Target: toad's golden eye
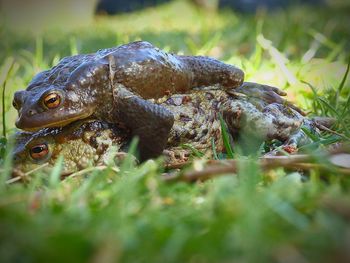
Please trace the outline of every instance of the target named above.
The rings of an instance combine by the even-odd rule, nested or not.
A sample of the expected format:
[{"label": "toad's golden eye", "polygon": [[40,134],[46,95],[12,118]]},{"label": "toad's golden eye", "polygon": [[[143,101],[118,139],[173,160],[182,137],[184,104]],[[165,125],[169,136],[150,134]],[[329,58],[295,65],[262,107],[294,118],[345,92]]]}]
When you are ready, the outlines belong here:
[{"label": "toad's golden eye", "polygon": [[34,160],[40,159],[44,157],[49,153],[48,145],[44,143],[43,144],[39,144],[32,147],[31,147],[30,151],[30,155]]},{"label": "toad's golden eye", "polygon": [[46,107],[50,109],[55,108],[59,106],[61,102],[61,96],[59,94],[55,93],[50,93],[44,97],[44,103]]}]

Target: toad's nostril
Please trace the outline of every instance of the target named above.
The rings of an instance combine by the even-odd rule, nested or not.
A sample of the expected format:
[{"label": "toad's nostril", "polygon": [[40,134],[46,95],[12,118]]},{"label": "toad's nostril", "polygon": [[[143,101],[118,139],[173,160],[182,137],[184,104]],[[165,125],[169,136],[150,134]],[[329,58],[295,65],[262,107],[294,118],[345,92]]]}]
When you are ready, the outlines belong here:
[{"label": "toad's nostril", "polygon": [[29,110],[27,114],[28,116],[32,116],[36,114],[36,111],[34,110]]}]

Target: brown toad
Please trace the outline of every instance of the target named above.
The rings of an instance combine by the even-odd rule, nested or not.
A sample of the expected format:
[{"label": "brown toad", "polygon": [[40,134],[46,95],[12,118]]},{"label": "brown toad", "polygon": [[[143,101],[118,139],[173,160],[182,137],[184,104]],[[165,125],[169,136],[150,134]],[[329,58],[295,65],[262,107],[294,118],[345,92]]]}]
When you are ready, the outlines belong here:
[{"label": "brown toad", "polygon": [[[171,128],[174,121],[173,115],[166,107],[149,102],[145,99],[156,99],[170,94],[190,92],[192,88],[213,85],[218,85],[226,89],[238,88],[243,83],[244,75],[240,69],[211,58],[200,56],[183,56],[167,53],[144,41],[139,41],[113,48],[101,50],[93,54],[79,55],[64,58],[54,67],[35,76],[26,89],[15,93],[13,104],[19,114],[16,124],[18,128],[31,131],[49,127],[62,127],[74,121],[91,117],[111,123],[124,125],[134,134],[140,138],[140,152],[142,160],[159,155],[164,148]],[[261,86],[260,92],[267,94],[272,98],[276,98],[283,93],[276,89],[265,89]]]}]

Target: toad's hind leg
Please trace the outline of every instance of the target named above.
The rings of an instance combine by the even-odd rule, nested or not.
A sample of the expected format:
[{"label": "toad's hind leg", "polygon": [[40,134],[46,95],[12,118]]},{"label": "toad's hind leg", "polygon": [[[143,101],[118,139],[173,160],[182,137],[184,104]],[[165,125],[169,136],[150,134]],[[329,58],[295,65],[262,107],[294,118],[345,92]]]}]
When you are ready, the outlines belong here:
[{"label": "toad's hind leg", "polygon": [[133,136],[139,137],[139,142],[140,160],[142,161],[159,156],[164,149],[167,141],[170,130],[174,122],[174,117],[172,113],[164,107],[145,100],[135,95],[126,89],[123,85],[118,84],[114,94],[117,111],[117,119],[130,128]]},{"label": "toad's hind leg", "polygon": [[240,86],[243,82],[244,78],[244,72],[240,69],[232,65],[226,64],[220,61],[213,58],[202,56],[176,56],[181,63],[192,73],[192,87],[202,87],[215,85],[219,85],[225,88],[236,88]]}]

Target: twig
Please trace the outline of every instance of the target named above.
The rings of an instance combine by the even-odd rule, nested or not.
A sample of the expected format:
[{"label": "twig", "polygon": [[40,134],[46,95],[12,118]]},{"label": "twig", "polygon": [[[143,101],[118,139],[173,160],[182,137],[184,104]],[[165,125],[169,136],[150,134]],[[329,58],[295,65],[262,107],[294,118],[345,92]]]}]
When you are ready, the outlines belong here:
[{"label": "twig", "polygon": [[236,173],[237,169],[236,165],[231,164],[230,166],[220,165],[211,165],[200,171],[191,171],[180,174],[163,175],[163,180],[167,182],[171,182],[182,181],[186,182],[203,181],[225,174],[232,173]]},{"label": "twig", "polygon": [[343,139],[350,140],[350,138],[345,135],[342,134],[330,129],[327,127],[319,123],[315,122],[315,123],[318,129],[319,128],[321,130],[326,131],[333,134],[337,135],[343,138]]},{"label": "twig", "polygon": [[187,162],[183,162],[173,163],[165,164],[165,168],[168,169],[178,169],[183,168],[183,167],[192,163],[191,161],[185,161]]},{"label": "twig", "polygon": [[[207,162],[208,166],[204,169],[199,171],[195,171],[191,170],[182,174],[181,173],[163,174],[163,180],[169,182],[179,181],[192,182],[197,180],[202,181],[224,174],[231,173],[237,173],[237,160],[230,160],[210,160]],[[296,162],[300,162],[305,161],[310,159],[310,156],[306,155],[296,155],[294,156],[283,156],[263,157],[259,160],[263,160],[262,166],[266,166],[267,167],[273,165],[281,166],[285,166],[289,162],[293,161]]]},{"label": "twig", "polygon": [[47,163],[45,163],[40,166],[36,167],[36,168],[31,170],[24,174],[27,176],[31,175],[31,174],[40,170],[44,168],[50,164]]},{"label": "twig", "polygon": [[114,167],[106,166],[104,166],[100,165],[102,166],[90,167],[86,168],[77,172],[71,174],[66,177],[68,178],[72,178],[80,176],[96,170],[101,171],[110,168],[115,172],[119,172],[119,169],[118,169]]},{"label": "twig", "polygon": [[18,175],[20,176],[17,176],[7,180],[6,183],[7,184],[11,184],[16,182],[22,180],[24,176],[22,175]]},{"label": "twig", "polygon": [[[219,176],[226,174],[236,174],[238,170],[238,161],[234,160],[218,161],[214,160],[209,162],[208,166],[203,169],[199,171],[185,171],[184,173],[172,174],[164,174],[162,179],[167,182],[185,181],[186,182],[203,181]],[[260,158],[257,162],[261,169],[265,171],[280,167],[292,169],[297,169],[308,170],[313,169],[328,170],[329,168],[319,164],[310,163],[313,159],[313,157],[309,155],[295,155],[293,156],[284,156],[264,157]],[[335,171],[342,174],[346,175],[350,175],[350,169],[340,168],[336,168]]]}]

